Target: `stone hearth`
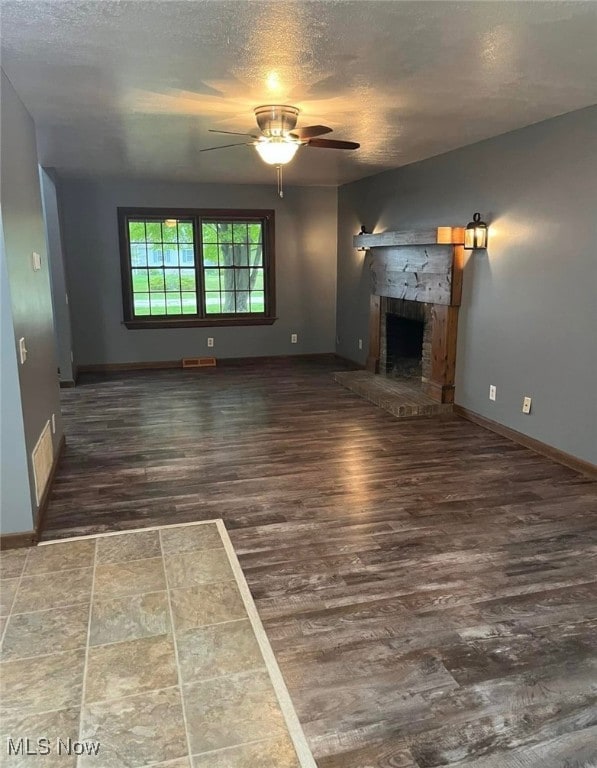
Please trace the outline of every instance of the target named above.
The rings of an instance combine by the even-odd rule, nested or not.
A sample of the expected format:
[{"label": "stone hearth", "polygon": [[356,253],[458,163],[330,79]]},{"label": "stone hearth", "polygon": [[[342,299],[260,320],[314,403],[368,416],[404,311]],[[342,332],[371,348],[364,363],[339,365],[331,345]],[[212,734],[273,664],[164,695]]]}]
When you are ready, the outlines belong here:
[{"label": "stone hearth", "polygon": [[452,403],[439,403],[428,396],[422,391],[421,383],[414,380],[393,378],[377,375],[367,371],[344,371],[335,373],[334,377],[337,382],[351,391],[387,411],[398,418],[415,418],[435,416],[452,412]]}]

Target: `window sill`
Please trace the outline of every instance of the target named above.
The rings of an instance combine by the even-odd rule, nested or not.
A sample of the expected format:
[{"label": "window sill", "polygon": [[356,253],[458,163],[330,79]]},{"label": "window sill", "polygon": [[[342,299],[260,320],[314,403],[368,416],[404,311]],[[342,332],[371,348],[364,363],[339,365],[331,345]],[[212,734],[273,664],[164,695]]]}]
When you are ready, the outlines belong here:
[{"label": "window sill", "polygon": [[276,317],[254,316],[232,317],[227,318],[219,316],[212,318],[196,318],[169,320],[160,319],[150,320],[125,320],[123,323],[127,329],[136,330],[142,330],[176,328],[201,327],[236,326],[245,326],[272,325],[277,319]]}]

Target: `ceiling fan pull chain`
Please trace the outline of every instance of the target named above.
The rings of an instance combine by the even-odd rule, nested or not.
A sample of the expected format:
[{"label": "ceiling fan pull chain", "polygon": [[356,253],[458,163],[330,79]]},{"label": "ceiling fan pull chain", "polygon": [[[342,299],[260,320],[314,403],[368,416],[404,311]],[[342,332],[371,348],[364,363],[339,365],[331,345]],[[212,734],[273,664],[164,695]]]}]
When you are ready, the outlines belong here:
[{"label": "ceiling fan pull chain", "polygon": [[281,164],[276,166],[277,178],[278,194],[280,198],[284,198],[283,187],[282,172],[282,168]]}]

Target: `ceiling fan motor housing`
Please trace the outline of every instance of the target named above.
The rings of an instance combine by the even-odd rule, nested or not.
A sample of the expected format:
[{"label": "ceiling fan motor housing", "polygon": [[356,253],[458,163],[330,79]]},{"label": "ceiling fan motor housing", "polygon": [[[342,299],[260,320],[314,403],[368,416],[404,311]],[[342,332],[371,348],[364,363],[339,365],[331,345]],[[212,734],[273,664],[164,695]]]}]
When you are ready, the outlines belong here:
[{"label": "ceiling fan motor housing", "polygon": [[262,133],[267,137],[286,137],[296,126],[299,113],[299,109],[295,107],[287,105],[263,105],[258,107],[254,110],[257,123]]}]

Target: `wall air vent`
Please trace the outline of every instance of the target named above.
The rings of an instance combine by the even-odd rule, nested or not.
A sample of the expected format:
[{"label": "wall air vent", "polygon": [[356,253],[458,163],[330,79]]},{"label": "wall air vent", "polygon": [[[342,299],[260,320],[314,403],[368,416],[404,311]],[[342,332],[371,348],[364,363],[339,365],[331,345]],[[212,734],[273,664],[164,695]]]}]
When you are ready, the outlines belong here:
[{"label": "wall air vent", "polygon": [[212,357],[201,357],[199,358],[182,358],[182,367],[185,368],[216,367],[216,358]]},{"label": "wall air vent", "polygon": [[39,505],[49,479],[51,473],[53,462],[53,449],[50,422],[49,420],[42,431],[37,443],[32,452],[32,463],[34,475],[36,498],[37,505]]}]

